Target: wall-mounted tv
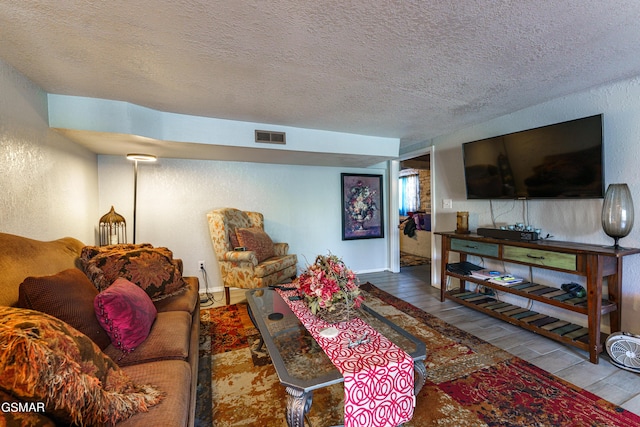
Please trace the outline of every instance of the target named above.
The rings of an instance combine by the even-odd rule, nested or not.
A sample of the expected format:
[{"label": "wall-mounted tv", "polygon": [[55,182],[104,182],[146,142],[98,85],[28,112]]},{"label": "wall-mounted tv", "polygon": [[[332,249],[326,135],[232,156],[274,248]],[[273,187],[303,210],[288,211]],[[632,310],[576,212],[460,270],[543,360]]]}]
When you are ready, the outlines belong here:
[{"label": "wall-mounted tv", "polygon": [[466,143],[462,146],[467,199],[587,199],[602,198],[604,193],[602,114],[485,139]]}]

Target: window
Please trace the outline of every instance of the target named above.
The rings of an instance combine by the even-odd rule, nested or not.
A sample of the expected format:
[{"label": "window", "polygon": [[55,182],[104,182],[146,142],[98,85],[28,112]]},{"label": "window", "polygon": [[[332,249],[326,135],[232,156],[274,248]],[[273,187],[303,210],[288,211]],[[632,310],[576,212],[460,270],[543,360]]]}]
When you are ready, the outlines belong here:
[{"label": "window", "polygon": [[419,186],[419,176],[417,172],[413,170],[404,170],[400,172],[399,185],[399,212],[401,216],[406,216],[410,212],[414,212],[418,210],[420,205]]}]

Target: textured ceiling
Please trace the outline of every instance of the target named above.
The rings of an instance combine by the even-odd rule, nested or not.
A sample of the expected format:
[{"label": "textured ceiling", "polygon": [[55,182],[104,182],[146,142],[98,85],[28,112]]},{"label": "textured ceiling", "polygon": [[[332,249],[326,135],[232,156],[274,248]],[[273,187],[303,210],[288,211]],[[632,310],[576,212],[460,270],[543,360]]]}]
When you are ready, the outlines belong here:
[{"label": "textured ceiling", "polygon": [[3,0],[0,4],[0,57],[48,92],[125,101],[163,111],[236,120],[398,138],[406,146],[557,97],[640,74],[640,1],[585,1],[375,0],[361,1],[330,0],[252,1],[181,0],[115,0],[111,1],[31,0]]}]

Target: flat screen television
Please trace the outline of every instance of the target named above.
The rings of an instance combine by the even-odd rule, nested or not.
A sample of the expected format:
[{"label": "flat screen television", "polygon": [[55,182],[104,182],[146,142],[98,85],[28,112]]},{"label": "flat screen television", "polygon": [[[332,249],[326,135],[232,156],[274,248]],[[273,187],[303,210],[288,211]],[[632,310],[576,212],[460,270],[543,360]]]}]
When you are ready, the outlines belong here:
[{"label": "flat screen television", "polygon": [[462,146],[467,199],[587,199],[604,198],[602,115],[588,117],[485,139],[466,143]]}]

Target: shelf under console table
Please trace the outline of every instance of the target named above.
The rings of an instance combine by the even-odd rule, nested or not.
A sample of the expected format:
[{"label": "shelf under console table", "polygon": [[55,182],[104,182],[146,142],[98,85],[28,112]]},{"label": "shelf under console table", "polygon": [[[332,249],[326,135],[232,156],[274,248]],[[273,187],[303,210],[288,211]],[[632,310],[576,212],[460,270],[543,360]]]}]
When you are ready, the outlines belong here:
[{"label": "shelf under console table", "polygon": [[[622,260],[626,256],[640,253],[640,248],[618,248],[569,242],[545,240],[531,242],[506,240],[480,236],[473,234],[459,234],[452,232],[435,232],[442,237],[441,250],[441,302],[449,299],[497,318],[555,340],[587,351],[591,362],[597,364],[607,335],[600,332],[602,315],[609,315],[611,333],[621,330],[621,310],[620,303],[622,280]],[[587,295],[582,298],[572,298],[558,287],[548,286],[525,281],[515,285],[505,286],[446,270],[451,251],[458,253],[461,261],[466,261],[469,255],[510,263],[573,274],[584,278]],[[498,300],[495,296],[467,290],[466,281],[583,315],[587,318],[586,327]],[[460,287],[451,290],[447,290],[447,276],[460,279]],[[603,299],[603,284],[606,279],[608,294]]]}]

